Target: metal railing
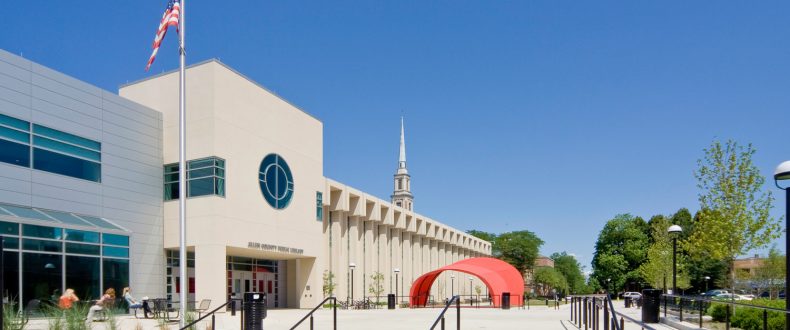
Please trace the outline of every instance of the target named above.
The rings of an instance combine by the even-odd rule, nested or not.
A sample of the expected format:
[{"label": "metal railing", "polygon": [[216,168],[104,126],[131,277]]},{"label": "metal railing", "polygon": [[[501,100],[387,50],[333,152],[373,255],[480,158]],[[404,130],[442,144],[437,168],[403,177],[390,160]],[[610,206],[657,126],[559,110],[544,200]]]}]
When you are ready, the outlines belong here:
[{"label": "metal railing", "polygon": [[[623,330],[624,324],[624,320],[622,316],[619,319],[609,295],[587,295],[583,296],[575,296],[571,297],[571,322],[575,324],[579,329],[587,329],[597,330],[601,329],[600,325],[603,324],[603,330]],[[603,319],[601,319],[601,311],[603,314]]]},{"label": "metal railing", "polygon": [[[729,330],[732,324],[732,317],[736,309],[749,309],[762,311],[760,316],[762,329],[767,330],[769,326],[769,315],[779,314],[788,315],[787,311],[783,309],[750,304],[729,300],[710,299],[705,297],[697,296],[661,295],[660,300],[660,305],[663,309],[664,317],[666,319],[668,314],[677,315],[680,322],[690,322],[697,323],[701,329],[703,326],[703,318],[712,304],[724,305],[724,319],[725,329]],[[781,318],[784,320],[786,316]]]},{"label": "metal railing", "polygon": [[[241,302],[241,299],[233,299],[233,298],[194,321],[186,325],[179,330],[185,330],[189,329],[208,317],[211,316],[211,329],[216,329],[215,324],[215,313],[221,309],[226,308],[229,304],[231,308],[231,315],[235,315],[236,309],[236,301]],[[242,323],[244,318],[243,313],[243,309],[240,309],[242,314],[241,313],[241,317]]]},{"label": "metal railing", "polygon": [[310,320],[310,330],[314,329],[314,320],[313,316],[314,312],[323,307],[327,301],[332,300],[333,318],[333,329],[337,330],[337,305],[338,305],[336,297],[328,297],[325,299],[300,320],[296,324],[289,329],[294,330],[304,321],[309,318]]},{"label": "metal railing", "polygon": [[461,321],[460,297],[456,295],[451,298],[447,303],[437,318],[434,322],[430,329],[431,330],[435,329],[438,324],[442,324],[440,329],[445,330],[445,319],[444,315],[452,304],[455,303],[456,307],[457,325],[457,330],[461,330]]}]

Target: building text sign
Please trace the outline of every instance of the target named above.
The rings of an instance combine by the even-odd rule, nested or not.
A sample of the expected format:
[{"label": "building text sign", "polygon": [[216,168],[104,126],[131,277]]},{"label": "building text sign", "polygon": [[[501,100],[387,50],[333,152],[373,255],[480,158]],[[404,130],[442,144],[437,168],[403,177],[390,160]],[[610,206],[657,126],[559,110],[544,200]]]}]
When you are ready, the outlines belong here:
[{"label": "building text sign", "polygon": [[248,248],[261,249],[259,250],[273,251],[282,253],[299,254],[303,254],[303,249],[299,249],[290,247],[281,246],[269,244],[256,242],[248,242]]}]

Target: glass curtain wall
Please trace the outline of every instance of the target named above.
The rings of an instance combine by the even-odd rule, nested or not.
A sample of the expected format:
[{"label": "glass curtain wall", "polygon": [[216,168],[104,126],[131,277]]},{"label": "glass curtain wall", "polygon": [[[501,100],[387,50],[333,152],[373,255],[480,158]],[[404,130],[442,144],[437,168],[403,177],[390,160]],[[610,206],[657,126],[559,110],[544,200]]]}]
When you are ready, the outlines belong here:
[{"label": "glass curtain wall", "polygon": [[122,235],[64,228],[0,221],[0,233],[4,240],[4,297],[16,301],[21,301],[24,307],[32,298],[55,304],[65,289],[72,288],[81,300],[97,299],[106,288],[113,287],[118,293],[129,284],[129,236]]}]

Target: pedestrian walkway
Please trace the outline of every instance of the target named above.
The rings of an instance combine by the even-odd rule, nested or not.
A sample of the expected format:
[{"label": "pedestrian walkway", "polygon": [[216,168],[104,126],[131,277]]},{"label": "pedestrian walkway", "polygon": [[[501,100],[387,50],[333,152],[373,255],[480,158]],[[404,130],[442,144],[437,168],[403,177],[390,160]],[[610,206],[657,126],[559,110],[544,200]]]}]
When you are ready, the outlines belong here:
[{"label": "pedestrian walkway", "polygon": [[[533,306],[528,309],[515,309],[505,310],[490,308],[471,308],[465,307],[461,309],[461,329],[523,329],[570,330],[579,329],[570,320],[570,305],[562,305],[557,309],[540,306]],[[368,310],[338,310],[338,329],[349,330],[375,329],[379,330],[428,329],[442,310],[438,308],[424,308],[422,309],[406,309],[388,310],[384,309]],[[278,309],[269,311],[264,323],[264,330],[287,330],[306,314],[309,310],[293,309]],[[625,320],[625,330],[638,329],[674,329],[662,324],[641,325],[641,310],[634,308],[624,308],[622,301],[614,301],[616,310]],[[120,330],[162,329],[156,320],[136,319],[130,316],[119,317]],[[217,314],[215,330],[240,330],[240,315],[232,316],[228,313]],[[315,329],[332,329],[332,310],[327,309],[316,312],[314,319]],[[32,319],[25,329],[38,330],[48,329],[48,322],[44,319]],[[456,329],[456,309],[450,309],[446,314],[446,329]],[[98,330],[111,329],[106,322],[94,322],[92,329]],[[168,323],[164,329],[178,329],[178,323]],[[309,329],[309,320],[307,320],[297,329]],[[208,321],[200,324],[196,330],[207,329]]]}]

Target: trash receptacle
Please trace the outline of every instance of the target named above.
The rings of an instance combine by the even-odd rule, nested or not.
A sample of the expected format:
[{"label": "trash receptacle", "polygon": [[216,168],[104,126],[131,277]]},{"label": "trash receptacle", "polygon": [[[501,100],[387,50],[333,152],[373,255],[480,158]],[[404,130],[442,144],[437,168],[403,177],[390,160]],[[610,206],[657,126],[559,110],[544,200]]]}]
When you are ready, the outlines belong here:
[{"label": "trash receptacle", "polygon": [[244,329],[249,330],[263,330],[263,319],[266,318],[266,293],[248,292],[244,294],[243,310],[244,312]]},{"label": "trash receptacle", "polygon": [[502,295],[502,309],[510,309],[510,300],[511,296],[509,292],[503,292]]},{"label": "trash receptacle", "polygon": [[395,309],[396,307],[396,299],[395,294],[388,294],[387,297],[387,303],[388,309]]},{"label": "trash receptacle", "polygon": [[642,291],[642,322],[647,323],[658,323],[659,321],[660,297],[663,291],[655,289],[646,289]]}]

